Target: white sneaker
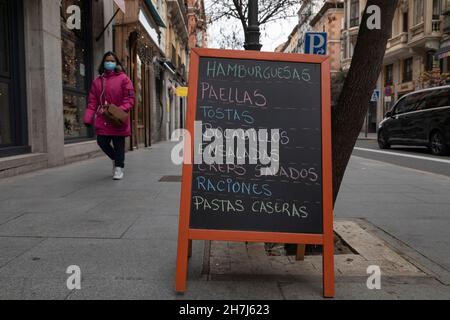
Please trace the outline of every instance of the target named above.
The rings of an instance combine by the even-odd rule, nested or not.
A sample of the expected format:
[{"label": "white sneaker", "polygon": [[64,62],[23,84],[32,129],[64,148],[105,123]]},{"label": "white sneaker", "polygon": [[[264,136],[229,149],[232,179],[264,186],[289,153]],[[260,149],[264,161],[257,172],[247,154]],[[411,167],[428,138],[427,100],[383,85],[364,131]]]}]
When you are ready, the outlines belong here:
[{"label": "white sneaker", "polygon": [[124,169],[120,167],[116,167],[115,170],[113,178],[115,180],[122,180],[124,176]]}]

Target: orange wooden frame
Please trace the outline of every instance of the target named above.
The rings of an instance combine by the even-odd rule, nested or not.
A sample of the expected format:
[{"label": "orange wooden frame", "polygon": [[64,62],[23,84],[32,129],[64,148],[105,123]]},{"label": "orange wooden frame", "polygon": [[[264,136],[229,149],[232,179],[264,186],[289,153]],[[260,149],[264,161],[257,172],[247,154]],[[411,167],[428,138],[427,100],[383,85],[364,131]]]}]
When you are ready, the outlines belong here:
[{"label": "orange wooden frame", "polygon": [[[334,260],[332,188],[331,117],[330,76],[330,62],[328,56],[293,54],[277,53],[196,48],[191,51],[189,82],[188,109],[186,128],[194,138],[194,124],[196,117],[198,83],[199,61],[201,57],[259,60],[274,61],[313,63],[321,64],[322,112],[322,156],[323,216],[323,234],[304,234],[218,230],[210,230],[190,229],[189,223],[190,217],[192,183],[193,171],[192,158],[189,164],[184,163],[182,173],[183,177],[180,208],[176,279],[176,291],[182,293],[186,291],[187,269],[189,250],[189,243],[193,240],[210,240],[256,242],[267,242],[301,244],[312,244],[323,245],[323,296],[329,298],[333,298],[335,293],[334,284]],[[186,141],[185,148],[191,148],[191,157],[193,157],[193,145]]]}]

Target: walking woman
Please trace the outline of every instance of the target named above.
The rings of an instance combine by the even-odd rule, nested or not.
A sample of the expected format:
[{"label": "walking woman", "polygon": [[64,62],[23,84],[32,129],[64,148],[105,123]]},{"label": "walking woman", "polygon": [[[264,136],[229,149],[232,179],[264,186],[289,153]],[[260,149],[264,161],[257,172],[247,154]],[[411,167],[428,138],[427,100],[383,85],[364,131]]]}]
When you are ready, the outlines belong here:
[{"label": "walking woman", "polygon": [[109,120],[104,114],[106,105],[113,104],[129,114],[134,105],[135,97],[133,85],[131,81],[125,73],[122,65],[116,54],[112,52],[107,52],[104,56],[98,71],[99,75],[94,81],[91,88],[88,100],[88,105],[84,117],[84,122],[86,126],[94,126],[96,132],[98,144],[103,151],[113,162],[113,180],[123,180],[125,163],[125,138],[131,135],[130,116],[123,124],[119,125]]}]

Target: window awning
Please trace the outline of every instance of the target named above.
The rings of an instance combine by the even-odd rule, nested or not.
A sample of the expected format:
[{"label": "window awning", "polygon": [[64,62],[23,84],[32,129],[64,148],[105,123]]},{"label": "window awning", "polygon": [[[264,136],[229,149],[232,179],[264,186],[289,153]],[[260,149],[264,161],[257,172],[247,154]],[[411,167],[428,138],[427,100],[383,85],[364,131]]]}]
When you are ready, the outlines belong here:
[{"label": "window awning", "polygon": [[152,16],[156,23],[161,27],[166,28],[166,27],[162,19],[157,10],[152,3],[152,1],[150,0],[144,0],[144,1]]},{"label": "window awning", "polygon": [[436,58],[434,59],[443,59],[450,56],[450,46],[446,46],[446,47],[441,48],[437,50],[434,57]]}]

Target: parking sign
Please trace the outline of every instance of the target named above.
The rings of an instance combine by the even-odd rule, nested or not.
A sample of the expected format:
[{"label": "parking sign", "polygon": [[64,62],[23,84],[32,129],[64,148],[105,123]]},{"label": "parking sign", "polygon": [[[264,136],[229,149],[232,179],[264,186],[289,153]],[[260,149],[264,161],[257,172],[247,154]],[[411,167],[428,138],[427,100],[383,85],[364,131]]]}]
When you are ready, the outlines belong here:
[{"label": "parking sign", "polygon": [[327,33],[325,32],[306,32],[305,35],[305,54],[309,54],[326,55],[327,53]]}]

